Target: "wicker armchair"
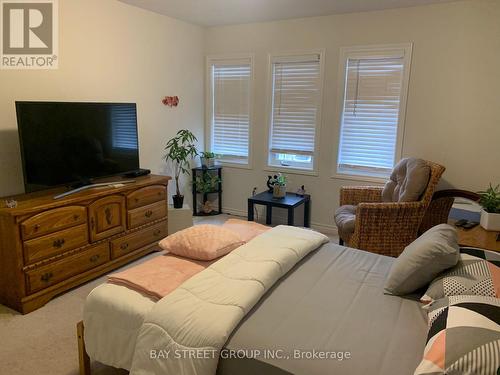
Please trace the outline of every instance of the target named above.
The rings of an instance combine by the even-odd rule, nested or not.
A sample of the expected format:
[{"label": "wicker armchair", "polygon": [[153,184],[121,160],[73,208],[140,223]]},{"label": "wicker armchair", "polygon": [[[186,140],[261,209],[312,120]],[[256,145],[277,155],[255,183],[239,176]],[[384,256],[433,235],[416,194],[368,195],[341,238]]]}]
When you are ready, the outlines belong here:
[{"label": "wicker armchair", "polygon": [[446,167],[427,161],[431,169],[429,182],[420,200],[415,202],[393,202],[388,203],[382,202],[382,187],[342,187],[340,193],[340,205],[356,205],[354,232],[349,234],[339,233],[341,243],[345,242],[350,247],[361,249],[380,254],[396,257],[401,253],[406,246],[417,238],[420,225],[430,203],[438,182]]}]

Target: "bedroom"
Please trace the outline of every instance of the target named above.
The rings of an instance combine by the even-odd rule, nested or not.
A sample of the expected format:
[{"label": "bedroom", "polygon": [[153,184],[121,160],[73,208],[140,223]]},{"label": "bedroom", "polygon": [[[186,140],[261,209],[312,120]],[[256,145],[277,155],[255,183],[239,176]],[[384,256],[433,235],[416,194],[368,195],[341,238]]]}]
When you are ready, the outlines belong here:
[{"label": "bedroom", "polygon": [[[196,150],[226,153],[216,147],[243,145],[236,155],[216,161],[222,168],[222,216],[195,217],[194,223],[221,223],[228,217],[247,218],[248,202],[255,187],[257,193],[266,191],[267,176],[282,172],[287,179],[286,191],[294,193],[304,185],[310,200],[310,227],[329,236],[333,247],[339,241],[334,212],[346,201],[341,201],[341,187],[383,185],[398,160],[410,157],[431,161],[446,168],[435,189],[477,192],[500,183],[498,141],[500,133],[498,105],[500,77],[497,71],[500,61],[500,2],[493,0],[446,1],[297,1],[209,1],[203,2],[84,0],[61,0],[56,3],[58,30],[54,34],[58,50],[57,69],[0,69],[0,181],[1,211],[7,210],[5,200],[26,192],[15,102],[135,103],[137,111],[137,133],[140,167],[150,169],[155,176],[172,176],[172,166],[163,160],[165,144],[184,128],[197,136]],[[0,289],[14,291],[9,299],[3,292],[0,310],[0,332],[5,340],[0,351],[0,373],[21,374],[73,374],[78,372],[78,350],[74,326],[82,319],[86,297],[93,288],[105,282],[111,270],[71,285],[52,296],[33,311],[22,315],[6,303],[27,296],[10,283],[19,276],[25,285],[25,270],[41,277],[36,266],[22,271],[22,277],[11,272],[17,259],[9,246],[0,245],[0,272]],[[372,57],[389,52],[391,58],[405,57],[399,67],[397,130],[381,140],[390,141],[391,157],[381,151],[371,162],[389,162],[385,177],[357,172],[341,168],[339,155],[349,156],[354,151],[341,147],[344,94],[356,96],[357,76],[362,73],[357,65],[346,66],[350,58],[367,53]],[[279,124],[273,110],[286,111],[275,88],[284,84],[282,67],[287,63],[312,63],[308,69],[315,74],[315,102],[305,104],[315,107],[315,121],[300,121],[309,115],[294,116],[304,132],[287,146],[299,148],[293,153],[282,152],[287,145],[270,124]],[[212,114],[214,71],[224,74],[227,66],[239,66],[241,90],[232,91],[227,101],[241,93],[242,138],[226,137],[214,145]],[[404,344],[416,346],[406,373],[412,374],[422,358],[426,344],[424,336]],[[333,344],[335,351],[351,351],[352,358],[341,363],[358,363],[354,335],[343,332],[346,340]],[[193,208],[191,177],[182,173],[179,184],[187,206]],[[192,220],[189,210],[168,210],[170,225]],[[296,340],[297,349],[314,349],[321,335],[301,331],[313,341]],[[287,211],[276,207],[270,221],[274,224],[287,224]],[[480,242],[483,227],[479,225],[464,233],[475,243]],[[304,226],[305,203],[295,209],[295,225]],[[267,209],[256,203],[254,218],[264,225]],[[93,373],[122,373],[92,361]],[[458,200],[451,212],[462,213],[473,205]],[[367,305],[378,311],[380,302],[392,297],[382,294]],[[174,180],[168,181],[168,204],[176,193]],[[333,304],[323,310],[341,317],[340,305]],[[427,335],[427,317],[422,314],[420,332]],[[178,98],[178,106],[161,103],[166,97]],[[347,321],[355,325],[361,311],[355,310]],[[336,289],[337,297],[355,301],[354,297]],[[252,317],[254,324],[266,310],[258,308]],[[316,266],[312,261],[297,269],[306,272]],[[256,343],[247,349],[278,349]],[[140,264],[156,257],[154,253],[131,264]],[[465,219],[480,222],[476,210]],[[296,283],[305,287],[300,275],[294,272]],[[394,230],[391,237],[409,241]],[[346,240],[348,247],[367,248]],[[393,373],[380,364],[379,373]],[[190,167],[200,165],[197,156]],[[371,147],[380,150],[372,138]],[[388,262],[379,272],[387,272]],[[288,369],[292,373],[311,372]],[[71,249],[67,256],[75,256]]]}]

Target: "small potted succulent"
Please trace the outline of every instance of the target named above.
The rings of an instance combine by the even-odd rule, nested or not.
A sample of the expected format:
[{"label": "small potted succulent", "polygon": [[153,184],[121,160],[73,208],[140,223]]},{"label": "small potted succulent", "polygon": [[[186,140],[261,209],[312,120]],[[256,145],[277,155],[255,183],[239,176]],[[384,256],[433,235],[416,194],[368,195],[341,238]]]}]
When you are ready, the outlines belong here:
[{"label": "small potted succulent", "polygon": [[168,141],[165,148],[166,154],[164,157],[167,163],[172,163],[174,170],[174,175],[176,187],[176,193],[173,197],[174,208],[182,208],[183,206],[184,195],[181,194],[179,183],[181,173],[184,174],[189,174],[190,162],[198,153],[194,144],[197,140],[194,134],[187,130],[180,130],[176,135],[176,136]]},{"label": "small potted succulent", "polygon": [[217,156],[215,153],[207,151],[203,151],[200,155],[201,166],[204,168],[210,168],[214,167],[215,163],[215,159]]},{"label": "small potted succulent", "polygon": [[287,176],[280,173],[279,174],[274,176],[274,177],[270,182],[273,187],[273,197],[276,198],[280,199],[285,197],[286,195],[287,182],[288,180]]},{"label": "small potted succulent", "polygon": [[490,184],[489,188],[485,191],[477,192],[480,196],[479,204],[482,206],[480,224],[485,230],[490,231],[500,231],[500,184],[495,187]]}]

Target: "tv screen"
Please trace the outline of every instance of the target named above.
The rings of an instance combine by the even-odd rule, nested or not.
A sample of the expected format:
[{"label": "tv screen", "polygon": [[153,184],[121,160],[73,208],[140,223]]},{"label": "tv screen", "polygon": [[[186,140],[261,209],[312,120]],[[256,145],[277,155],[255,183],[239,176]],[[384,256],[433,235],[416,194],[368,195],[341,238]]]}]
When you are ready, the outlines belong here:
[{"label": "tv screen", "polygon": [[136,104],[126,103],[80,103],[58,102],[16,102],[16,107],[26,193],[62,185],[71,185],[79,182],[86,183],[95,178],[121,174],[139,169],[137,122]]}]

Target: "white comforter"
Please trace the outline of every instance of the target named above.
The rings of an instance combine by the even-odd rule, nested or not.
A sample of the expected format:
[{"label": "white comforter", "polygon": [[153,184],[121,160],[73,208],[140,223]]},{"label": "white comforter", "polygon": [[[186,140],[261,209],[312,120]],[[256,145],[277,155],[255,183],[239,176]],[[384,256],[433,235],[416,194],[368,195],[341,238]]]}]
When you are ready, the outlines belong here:
[{"label": "white comforter", "polygon": [[92,359],[109,366],[130,370],[134,354],[136,340],[145,318],[157,302],[126,287],[105,282],[93,290],[86,299],[83,314],[86,350],[88,354]]},{"label": "white comforter", "polygon": [[314,231],[285,226],[278,226],[242,246],[190,279],[173,292],[158,302],[148,314],[139,332],[135,348],[131,371],[131,375],[215,375],[220,351],[235,327],[273,284],[283,276],[299,261],[310,252],[328,241],[327,237]]}]

